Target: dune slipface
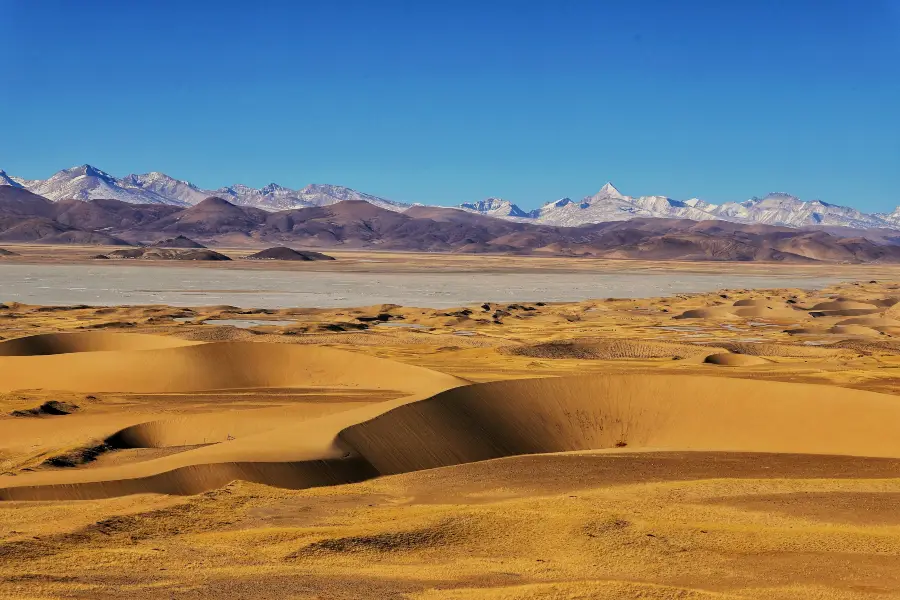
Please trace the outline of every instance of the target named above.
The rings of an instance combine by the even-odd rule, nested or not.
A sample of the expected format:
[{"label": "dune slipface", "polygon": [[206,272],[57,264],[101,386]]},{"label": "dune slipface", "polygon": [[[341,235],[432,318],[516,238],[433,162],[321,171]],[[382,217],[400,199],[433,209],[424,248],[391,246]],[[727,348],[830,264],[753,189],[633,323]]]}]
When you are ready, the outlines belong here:
[{"label": "dune slipface", "polygon": [[657,375],[649,376],[594,376],[510,381],[468,386],[449,390],[427,400],[404,405],[370,421],[342,430],[339,438],[363,456],[382,474],[399,473],[514,455],[623,447],[666,449],[806,453],[888,457],[900,457],[900,438],[896,434],[896,424],[900,422],[900,404],[891,396],[823,386],[689,376]]}]

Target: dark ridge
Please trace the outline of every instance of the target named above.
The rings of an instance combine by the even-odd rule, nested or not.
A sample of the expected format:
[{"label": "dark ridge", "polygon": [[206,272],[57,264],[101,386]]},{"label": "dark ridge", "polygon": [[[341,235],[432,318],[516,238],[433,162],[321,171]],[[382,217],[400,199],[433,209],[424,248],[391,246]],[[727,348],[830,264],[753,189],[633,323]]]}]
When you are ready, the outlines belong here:
[{"label": "dark ridge", "polygon": [[246,258],[252,260],[279,260],[302,261],[335,260],[333,257],[318,252],[310,251],[300,251],[285,247],[273,247],[247,256]]},{"label": "dark ridge", "polygon": [[[137,205],[109,199],[88,201],[64,200],[55,203],[20,188],[0,185],[0,241],[53,244],[130,245],[141,240],[167,238],[152,247],[170,246],[185,249],[191,240],[200,239],[207,243],[268,243],[278,246],[247,258],[278,260],[327,260],[332,257],[309,251],[292,251],[291,246],[322,249],[335,247],[400,251],[509,254],[655,260],[710,261],[884,263],[900,263],[900,237],[881,231],[791,229],[766,225],[680,219],[644,218],[568,227],[516,222],[437,207],[413,207],[402,213],[385,209],[364,201],[343,201],[332,205],[268,212],[257,208],[238,206],[214,196],[188,208],[164,205]],[[154,256],[158,259],[211,260],[203,257]]]},{"label": "dark ridge", "polygon": [[209,249],[182,249],[160,248],[129,248],[131,249],[118,250],[108,253],[105,258],[114,259],[168,260],[203,261],[227,261],[232,260],[227,256]]}]

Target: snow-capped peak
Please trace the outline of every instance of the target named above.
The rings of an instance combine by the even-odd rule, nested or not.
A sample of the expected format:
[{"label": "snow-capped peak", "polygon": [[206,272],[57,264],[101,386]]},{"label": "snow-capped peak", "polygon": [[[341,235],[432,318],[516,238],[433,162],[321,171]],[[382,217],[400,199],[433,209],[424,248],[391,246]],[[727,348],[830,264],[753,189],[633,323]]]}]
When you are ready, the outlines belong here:
[{"label": "snow-capped peak", "polygon": [[471,212],[475,212],[483,215],[501,218],[509,217],[522,218],[531,216],[512,202],[500,198],[492,197],[486,199],[476,202],[460,204],[458,208]]},{"label": "snow-capped peak", "polygon": [[594,197],[620,198],[625,198],[621,193],[611,182],[607,182],[599,191]]},{"label": "snow-capped peak", "polygon": [[261,193],[267,194],[279,192],[290,191],[286,188],[273,182],[267,185],[260,189]]},{"label": "snow-capped peak", "polygon": [[78,166],[60,172],[77,177],[81,176],[84,177],[94,177],[102,179],[106,181],[114,181],[116,178],[101,170],[88,164]]},{"label": "snow-capped peak", "polygon": [[715,204],[709,203],[702,200],[698,198],[692,198],[683,202],[685,205],[693,208],[697,208],[703,210],[710,210],[715,208],[718,206]]}]

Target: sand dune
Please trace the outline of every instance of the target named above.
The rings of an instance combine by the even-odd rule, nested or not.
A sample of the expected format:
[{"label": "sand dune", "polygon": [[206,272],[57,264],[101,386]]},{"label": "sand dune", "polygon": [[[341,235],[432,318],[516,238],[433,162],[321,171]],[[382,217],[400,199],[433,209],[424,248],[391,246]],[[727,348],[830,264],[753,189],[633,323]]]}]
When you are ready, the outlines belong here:
[{"label": "sand dune", "polygon": [[838,454],[865,456],[900,457],[900,439],[896,435],[896,424],[900,418],[900,404],[891,396],[821,386],[687,376],[598,376],[510,381],[461,387],[441,393],[431,399],[404,405],[368,422],[347,428],[339,438],[366,458],[382,474],[406,472],[512,455],[621,447],[638,448]]},{"label": "sand dune", "polygon": [[854,356],[853,352],[843,349],[818,346],[763,343],[721,341],[715,343],[715,348],[721,348],[737,354],[753,356],[788,357],[801,358],[829,358]]},{"label": "sand dune", "polygon": [[[245,342],[185,343],[190,345],[153,349],[0,357],[0,391],[40,389],[98,392],[166,393],[257,388],[322,388],[375,392],[382,398],[385,392],[413,400],[466,383],[464,380],[420,367],[339,350],[313,346]],[[334,443],[338,430],[376,415],[392,406],[391,401],[331,414],[311,421],[295,418],[286,410],[235,412],[207,416],[183,417],[132,425],[112,435],[106,442],[118,448],[161,447],[222,442],[143,462],[106,468],[28,474],[16,478],[13,485],[42,490],[52,486],[57,497],[92,497],[133,493],[145,481],[148,492],[160,488],[195,489],[182,482],[193,473],[201,473],[199,481],[216,481],[212,488],[231,480],[217,474],[233,472],[220,465],[248,463],[282,463],[340,459],[349,452]],[[45,338],[70,349],[126,346],[132,342],[151,344],[178,339],[150,336],[118,339],[118,334],[96,335]],[[294,485],[305,488],[307,466],[302,466]],[[19,345],[29,349],[29,337]],[[11,497],[2,491],[0,497]]]},{"label": "sand dune", "polygon": [[[149,343],[181,343],[176,347],[97,353],[83,352],[45,356],[7,356],[0,358],[0,391],[37,388],[91,392],[118,391],[157,393],[255,387],[338,386],[365,389],[387,389],[427,394],[460,383],[458,379],[425,369],[339,350],[310,346],[232,342],[193,344],[172,338],[139,335],[134,341],[150,338]],[[71,339],[61,335],[49,338],[52,346]],[[7,343],[29,349],[34,343],[27,340],[17,344],[15,340]],[[120,334],[105,334],[96,340],[117,340]],[[72,340],[94,340],[92,333],[84,338],[77,337]]]},{"label": "sand dune", "polygon": [[826,330],[829,333],[841,335],[868,337],[873,337],[881,335],[881,333],[878,329],[861,325],[844,325],[838,324]]},{"label": "sand dune", "polygon": [[[224,477],[244,477],[236,467],[223,465],[260,464],[252,480],[294,488],[323,484],[318,461],[324,460],[347,477],[393,474],[516,455],[584,450],[646,449],[802,453],[886,457],[900,457],[900,444],[895,425],[900,419],[900,405],[893,396],[823,386],[678,375],[599,375],[591,376],[508,381],[455,387],[423,400],[400,399],[302,422],[294,425],[137,464],[62,473],[41,473],[19,476],[0,489],[0,499],[92,498],[165,490],[188,494],[221,485]],[[746,364],[743,359],[764,360],[749,356],[728,355],[739,359],[736,364]],[[267,468],[279,473],[276,479],[266,478]],[[275,463],[292,463],[295,467],[275,468]],[[735,364],[724,359],[716,364]]]},{"label": "sand dune", "polygon": [[869,327],[900,327],[900,320],[884,317],[864,316],[845,319],[835,324],[841,326],[848,325],[861,325]]},{"label": "sand dune", "polygon": [[680,319],[715,319],[744,318],[766,318],[776,320],[800,320],[810,318],[807,313],[781,301],[771,301],[767,303],[737,304],[730,306],[718,306],[688,310],[673,318]]},{"label": "sand dune", "polygon": [[869,302],[862,302],[857,300],[843,299],[837,299],[835,300],[818,303],[811,307],[810,310],[817,311],[840,311],[875,310],[879,307],[874,304]]},{"label": "sand dune", "polygon": [[173,337],[127,333],[114,333],[107,331],[90,331],[86,332],[60,333],[45,334],[16,338],[0,342],[0,356],[33,356],[105,351],[162,349],[193,345],[193,342]]}]

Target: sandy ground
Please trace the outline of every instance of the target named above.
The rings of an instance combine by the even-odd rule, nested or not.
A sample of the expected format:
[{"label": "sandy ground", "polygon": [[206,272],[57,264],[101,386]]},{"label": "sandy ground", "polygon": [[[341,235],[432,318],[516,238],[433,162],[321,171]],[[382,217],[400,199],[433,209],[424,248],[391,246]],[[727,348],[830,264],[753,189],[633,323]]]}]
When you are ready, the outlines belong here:
[{"label": "sandy ground", "polygon": [[[861,280],[821,289],[738,289],[643,299],[473,304],[444,310],[384,305],[332,309],[140,306],[51,307],[9,303],[0,308],[0,543],[0,597],[25,598],[688,598],[900,598],[900,376],[900,284],[876,279],[872,271]],[[225,319],[242,327],[210,324]]]}]

